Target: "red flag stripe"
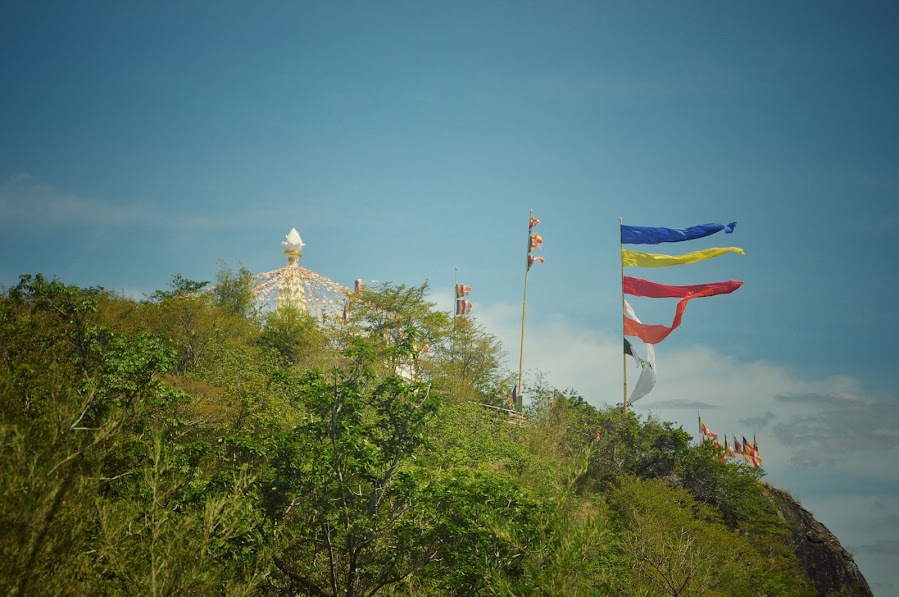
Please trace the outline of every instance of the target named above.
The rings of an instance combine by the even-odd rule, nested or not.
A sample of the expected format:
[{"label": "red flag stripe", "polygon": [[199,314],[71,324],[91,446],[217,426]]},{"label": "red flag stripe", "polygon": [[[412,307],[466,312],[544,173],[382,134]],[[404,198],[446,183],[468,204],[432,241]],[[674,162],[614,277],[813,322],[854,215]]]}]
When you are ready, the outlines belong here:
[{"label": "red flag stripe", "polygon": [[684,311],[686,307],[686,303],[694,297],[687,297],[678,302],[674,319],[670,327],[659,324],[647,324],[639,323],[624,316],[624,335],[637,337],[645,342],[651,344],[656,344],[662,341],[680,325]]},{"label": "red flag stripe", "polygon": [[624,334],[630,336],[638,337],[648,344],[656,344],[662,341],[676,329],[680,326],[687,303],[692,299],[705,297],[714,295],[714,289],[708,288],[707,289],[685,297],[680,300],[677,305],[674,319],[670,327],[658,324],[647,324],[639,323],[624,316]]},{"label": "red flag stripe", "polygon": [[734,280],[687,286],[676,286],[660,284],[637,278],[627,276],[623,277],[623,289],[624,293],[634,296],[653,298],[681,298],[693,296],[711,296],[731,293],[740,288],[743,282]]}]

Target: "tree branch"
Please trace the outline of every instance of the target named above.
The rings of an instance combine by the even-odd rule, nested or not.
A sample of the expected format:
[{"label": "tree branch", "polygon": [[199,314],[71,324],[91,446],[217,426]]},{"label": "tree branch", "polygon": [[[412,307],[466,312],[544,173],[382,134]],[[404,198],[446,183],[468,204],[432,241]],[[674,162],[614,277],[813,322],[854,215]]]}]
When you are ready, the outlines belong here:
[{"label": "tree branch", "polygon": [[273,560],[278,569],[292,580],[300,584],[315,597],[333,597],[323,591],[317,584],[306,578],[289,570],[283,562],[277,557],[273,555]]}]

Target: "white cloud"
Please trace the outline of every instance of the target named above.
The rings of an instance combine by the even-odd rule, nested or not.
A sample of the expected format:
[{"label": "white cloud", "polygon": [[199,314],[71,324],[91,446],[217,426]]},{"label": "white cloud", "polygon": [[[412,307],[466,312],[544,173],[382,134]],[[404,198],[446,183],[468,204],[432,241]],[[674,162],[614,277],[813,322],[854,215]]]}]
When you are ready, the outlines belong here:
[{"label": "white cloud", "polygon": [[87,224],[102,228],[115,227],[145,221],[149,216],[148,210],[140,205],[133,203],[116,204],[62,192],[26,173],[20,173],[0,183],[0,220],[8,221],[22,221],[42,223],[49,226]]},{"label": "white cloud", "polygon": [[772,422],[776,417],[773,412],[767,410],[764,414],[758,417],[751,417],[737,421],[737,423],[754,429],[761,430],[766,428],[770,422]]},{"label": "white cloud", "polygon": [[251,209],[239,211],[204,211],[200,213],[191,213],[185,210],[185,205],[181,204],[169,211],[155,202],[113,201],[82,196],[60,190],[27,173],[21,173],[0,182],[0,222],[22,222],[32,225],[49,227],[68,226],[88,226],[99,229],[106,229],[137,226],[185,231],[195,231],[245,228],[255,222],[269,222],[283,218],[283,209],[254,203]]}]

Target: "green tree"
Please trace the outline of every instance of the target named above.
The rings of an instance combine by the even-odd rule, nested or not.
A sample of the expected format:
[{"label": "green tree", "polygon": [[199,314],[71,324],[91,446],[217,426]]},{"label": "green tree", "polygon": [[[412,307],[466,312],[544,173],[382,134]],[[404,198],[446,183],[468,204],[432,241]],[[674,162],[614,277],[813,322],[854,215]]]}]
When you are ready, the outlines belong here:
[{"label": "green tree", "polygon": [[634,475],[644,478],[660,478],[677,483],[682,460],[689,450],[690,435],[671,423],[659,421],[650,415],[644,421],[633,411],[624,414],[619,407],[595,408],[576,393],[537,385],[532,392],[535,400],[530,413],[544,432],[553,432],[557,437],[554,442],[561,456],[578,453],[586,446],[593,445],[589,471],[583,478],[583,482],[600,490],[607,488],[621,475]]},{"label": "green tree", "polygon": [[212,293],[218,305],[222,307],[226,314],[248,318],[253,318],[256,314],[256,297],[254,291],[254,277],[252,271],[242,264],[237,271],[231,270],[224,262],[220,261],[216,277],[216,284],[212,289]]},{"label": "green tree", "polygon": [[354,294],[350,296],[350,324],[348,332],[352,335],[363,333],[374,341],[395,345],[414,337],[416,352],[428,351],[430,355],[438,355],[447,348],[447,341],[451,330],[450,319],[445,313],[434,310],[435,305],[425,298],[430,287],[426,282],[418,286],[395,285],[388,283],[383,283],[364,290],[358,295]]},{"label": "green tree", "polygon": [[350,326],[316,321],[292,311],[278,311],[257,322],[247,311],[247,272],[226,270],[214,290],[180,276],[148,301],[136,302],[98,288],[79,288],[39,276],[26,276],[0,295],[0,529],[0,592],[41,594],[189,593],[354,595],[391,594],[616,594],[803,595],[812,592],[789,547],[790,535],[759,469],[723,462],[710,445],[690,446],[690,436],[677,426],[610,407],[596,408],[575,392],[534,383],[526,416],[512,416],[477,404],[504,398],[509,388],[498,367],[500,345],[473,320],[458,321],[454,339],[450,319],[425,300],[427,286],[387,286],[352,297]]},{"label": "green tree", "polygon": [[426,384],[410,383],[395,375],[379,379],[368,364],[376,353],[368,343],[357,338],[346,352],[351,366],[347,370],[333,369],[326,374],[313,370],[307,372],[298,398],[308,415],[308,422],[279,438],[275,466],[277,482],[268,497],[269,513],[278,523],[278,553],[275,562],[288,589],[315,595],[370,595],[381,588],[399,582],[429,560],[416,543],[403,540],[409,535],[396,533],[402,520],[410,512],[412,497],[405,490],[409,485],[395,483],[398,472],[425,439],[425,427],[437,409],[437,398]]},{"label": "green tree", "polygon": [[713,509],[698,502],[686,491],[672,487],[658,480],[645,481],[631,477],[620,479],[620,484],[611,495],[611,502],[624,532],[623,553],[631,560],[634,582],[643,584],[655,592],[675,597],[683,595],[756,595],[752,574],[751,569],[762,565],[751,545],[743,538],[727,530]]},{"label": "green tree", "polygon": [[692,448],[684,457],[681,486],[692,493],[697,500],[715,507],[728,527],[740,532],[768,564],[763,574],[758,574],[756,583],[759,589],[771,594],[784,594],[799,595],[810,591],[808,584],[803,581],[798,559],[789,546],[790,528],[781,515],[776,501],[761,480],[764,474],[764,469],[741,463],[721,462],[720,451],[707,443]]},{"label": "green tree", "polygon": [[496,337],[488,333],[472,319],[459,317],[454,320],[449,353],[444,352],[437,355],[444,367],[443,383],[448,385],[453,378],[461,382],[454,388],[456,393],[496,405],[503,403],[506,397],[504,381],[501,370],[501,362],[504,356],[501,343]]},{"label": "green tree", "polygon": [[[3,528],[14,530],[0,537],[0,549],[9,567],[0,584],[21,594],[30,591],[56,593],[84,581],[82,568],[91,561],[83,552],[92,524],[91,496],[107,486],[109,480],[127,472],[118,466],[131,461],[126,455],[138,429],[183,398],[160,379],[173,368],[174,352],[160,337],[145,333],[131,338],[96,324],[97,289],[85,291],[38,277],[24,277],[3,301],[2,313],[16,312],[16,318],[3,317],[3,334],[14,341],[2,349],[0,383],[4,396],[0,403],[3,471],[6,475],[0,513]],[[18,383],[22,373],[54,369],[62,375],[39,375],[28,384]],[[37,343],[24,332],[29,329],[41,329]]]},{"label": "green tree", "polygon": [[201,293],[208,285],[210,281],[197,281],[185,278],[179,273],[174,275],[169,284],[171,290],[159,290],[155,291],[150,295],[150,299],[155,302],[160,302],[178,297],[186,297],[195,296]]},{"label": "green tree", "polygon": [[555,485],[544,489],[542,506],[531,514],[530,544],[522,556],[522,573],[519,578],[506,574],[497,577],[497,584],[508,593],[525,594],[538,587],[541,595],[618,595],[627,591],[629,576],[627,560],[619,554],[620,543],[615,534],[608,508],[601,496],[580,491],[580,479],[587,475],[592,447],[575,456],[554,461],[559,477]]},{"label": "green tree", "polygon": [[9,343],[4,345],[4,351],[7,356],[7,364],[14,367],[24,361],[35,359],[44,367],[20,372],[29,375],[37,374],[38,379],[43,379],[43,374],[56,360],[57,369],[63,367],[67,369],[66,373],[78,377],[82,376],[96,364],[91,358],[94,341],[93,329],[97,323],[97,309],[98,299],[105,291],[98,287],[83,289],[53,280],[48,280],[40,274],[35,276],[23,275],[17,285],[8,292],[8,299],[4,303],[4,321]]},{"label": "green tree", "polygon": [[167,335],[178,352],[176,371],[180,374],[197,369],[206,361],[215,358],[218,349],[225,345],[235,346],[248,344],[258,333],[256,326],[246,318],[250,308],[248,289],[251,279],[245,268],[237,276],[224,268],[218,273],[222,284],[209,292],[203,290],[209,282],[197,282],[175,275],[171,283],[172,291],[156,291],[151,296],[152,300],[144,305],[143,314],[145,325],[154,331]]},{"label": "green tree", "polygon": [[541,505],[520,485],[507,475],[485,470],[475,470],[461,467],[443,471],[417,468],[401,476],[410,498],[411,510],[399,525],[395,537],[417,547],[419,565],[407,581],[408,591],[417,594],[456,595],[470,595],[494,592],[504,586],[514,587],[517,594],[525,585],[525,560],[537,543]]},{"label": "green tree", "polygon": [[332,345],[331,340],[311,315],[287,308],[268,313],[264,317],[264,325],[256,343],[265,349],[274,353],[282,367],[297,366],[303,368],[310,368],[314,367],[325,368],[333,364],[336,351]]},{"label": "green tree", "polygon": [[92,558],[94,574],[105,581],[102,585],[111,593],[128,593],[149,595],[212,594],[226,588],[229,594],[248,595],[256,593],[266,574],[264,561],[268,554],[259,531],[262,524],[262,512],[254,505],[258,499],[252,478],[242,466],[214,479],[195,468],[178,455],[177,449],[157,431],[152,433],[145,444],[145,457],[130,479],[112,480],[115,491],[101,495],[96,502],[97,529]]}]

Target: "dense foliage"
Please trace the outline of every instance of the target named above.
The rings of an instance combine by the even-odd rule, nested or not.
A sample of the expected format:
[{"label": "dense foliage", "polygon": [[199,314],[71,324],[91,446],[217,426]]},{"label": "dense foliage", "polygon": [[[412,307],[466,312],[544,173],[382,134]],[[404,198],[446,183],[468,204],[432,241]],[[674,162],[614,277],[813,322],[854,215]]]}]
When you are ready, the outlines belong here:
[{"label": "dense foliage", "polygon": [[711,446],[691,446],[690,435],[670,424],[592,405],[575,393],[536,384],[525,417],[482,406],[503,404],[511,388],[498,341],[471,320],[454,321],[426,301],[427,286],[387,285],[352,296],[350,323],[317,322],[298,312],[263,313],[254,305],[249,272],[221,268],[215,286],[175,276],[170,288],[136,301],[99,288],[80,288],[38,276],[26,276],[0,295],[0,592],[23,594],[435,595],[800,595],[812,592],[787,544],[788,532],[755,468],[722,462]]}]

